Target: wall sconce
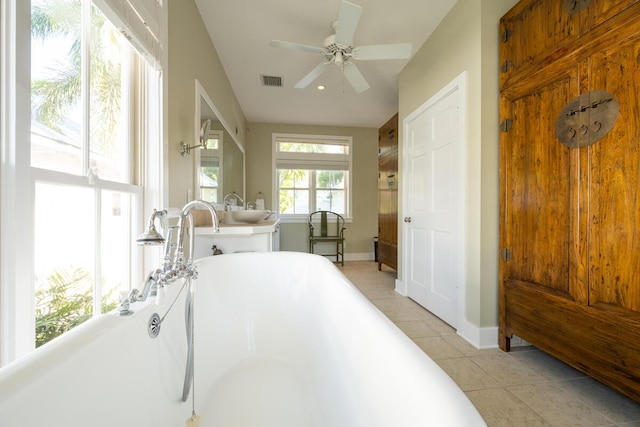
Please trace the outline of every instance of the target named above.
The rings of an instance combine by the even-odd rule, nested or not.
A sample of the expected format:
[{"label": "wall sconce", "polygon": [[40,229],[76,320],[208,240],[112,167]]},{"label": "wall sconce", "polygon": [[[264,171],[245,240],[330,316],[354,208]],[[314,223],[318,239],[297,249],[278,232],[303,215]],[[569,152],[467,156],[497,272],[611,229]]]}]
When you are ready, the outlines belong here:
[{"label": "wall sconce", "polygon": [[207,119],[202,122],[200,132],[200,144],[192,146],[189,146],[183,142],[180,143],[181,149],[181,156],[185,156],[190,153],[191,149],[197,148],[199,147],[203,149],[207,149],[207,142],[210,130],[211,124],[211,119]]}]

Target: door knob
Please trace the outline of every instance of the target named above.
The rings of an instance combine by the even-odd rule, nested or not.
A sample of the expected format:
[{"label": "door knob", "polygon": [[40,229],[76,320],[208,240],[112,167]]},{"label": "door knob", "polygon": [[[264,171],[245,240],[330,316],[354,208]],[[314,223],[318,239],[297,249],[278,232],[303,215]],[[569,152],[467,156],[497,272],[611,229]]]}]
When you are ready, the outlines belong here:
[{"label": "door knob", "polygon": [[411,217],[405,217],[404,220],[404,222],[409,223],[412,221]]}]

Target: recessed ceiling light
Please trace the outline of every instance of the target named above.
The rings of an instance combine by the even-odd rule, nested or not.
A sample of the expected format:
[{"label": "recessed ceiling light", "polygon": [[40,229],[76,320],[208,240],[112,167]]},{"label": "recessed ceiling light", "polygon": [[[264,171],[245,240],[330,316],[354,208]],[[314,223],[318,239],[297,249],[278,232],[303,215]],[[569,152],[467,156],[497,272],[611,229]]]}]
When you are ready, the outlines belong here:
[{"label": "recessed ceiling light", "polygon": [[321,91],[325,89],[325,86],[323,85],[319,85],[316,87],[318,88],[316,89]]}]

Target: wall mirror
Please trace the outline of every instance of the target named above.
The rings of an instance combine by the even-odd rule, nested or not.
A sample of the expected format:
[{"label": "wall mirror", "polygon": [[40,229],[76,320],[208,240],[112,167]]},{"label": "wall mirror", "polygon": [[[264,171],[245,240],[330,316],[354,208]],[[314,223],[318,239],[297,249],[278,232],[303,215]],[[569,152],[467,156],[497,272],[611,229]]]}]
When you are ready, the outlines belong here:
[{"label": "wall mirror", "polygon": [[244,151],[241,147],[234,131],[229,128],[211,99],[197,79],[196,82],[196,108],[194,133],[196,140],[196,144],[200,144],[201,130],[208,128],[202,124],[211,119],[207,134],[203,137],[206,139],[206,148],[192,150],[194,154],[195,186],[194,193],[195,197],[216,204],[222,204],[224,195],[235,192],[245,199],[245,166]]}]

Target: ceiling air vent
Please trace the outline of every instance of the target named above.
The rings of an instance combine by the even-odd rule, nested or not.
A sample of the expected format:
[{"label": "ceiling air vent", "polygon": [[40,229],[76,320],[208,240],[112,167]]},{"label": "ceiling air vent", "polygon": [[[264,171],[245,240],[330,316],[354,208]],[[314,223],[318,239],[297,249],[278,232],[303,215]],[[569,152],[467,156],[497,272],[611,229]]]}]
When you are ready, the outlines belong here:
[{"label": "ceiling air vent", "polygon": [[277,76],[273,76],[261,75],[261,79],[262,83],[263,86],[274,87],[282,87],[282,77]]}]

